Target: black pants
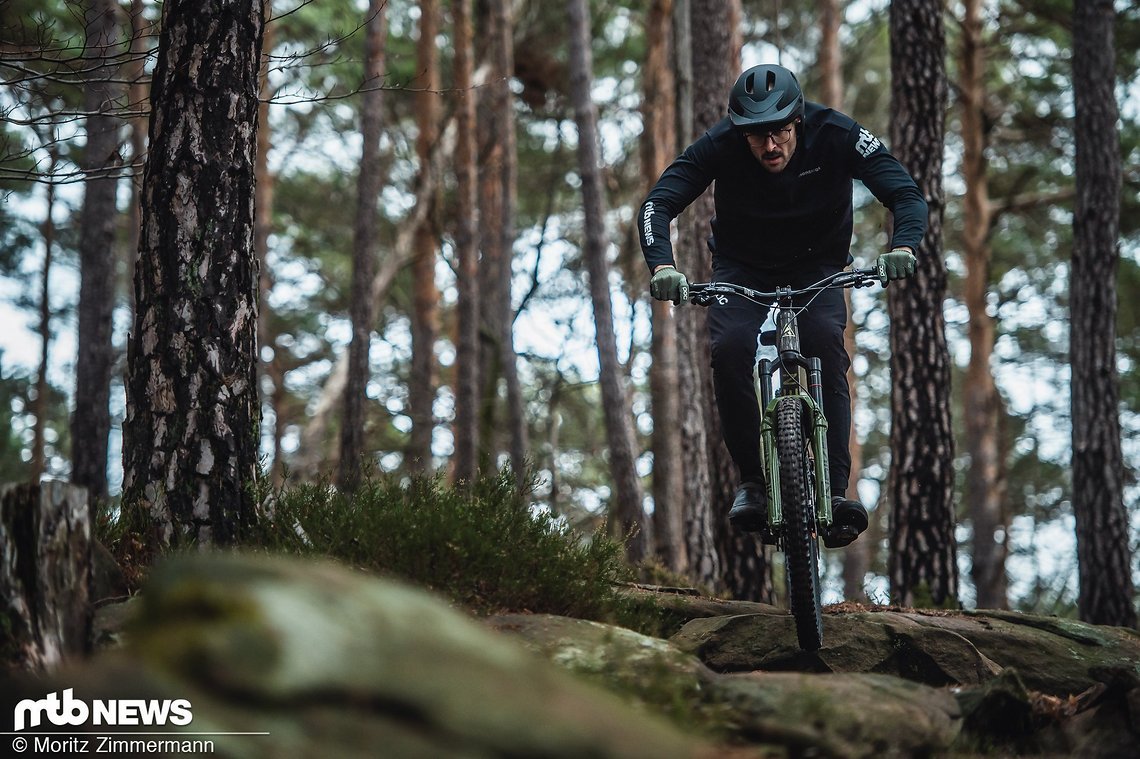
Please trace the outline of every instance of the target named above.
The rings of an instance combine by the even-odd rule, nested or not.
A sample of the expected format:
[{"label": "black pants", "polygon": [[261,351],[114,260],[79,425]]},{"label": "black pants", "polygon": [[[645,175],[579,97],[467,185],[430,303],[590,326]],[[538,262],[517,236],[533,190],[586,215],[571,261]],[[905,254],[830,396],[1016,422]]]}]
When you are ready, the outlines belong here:
[{"label": "black pants", "polygon": [[[770,309],[735,296],[729,296],[727,305],[713,303],[708,311],[714,388],[725,443],[739,471],[741,482],[760,482],[764,480],[760,457],[760,413],[753,376],[757,350],[757,335]],[[848,317],[843,289],[832,289],[819,294],[798,317],[802,353],[821,360],[824,413],[828,419],[827,442],[832,495],[845,495],[851,465],[849,442],[851,420],[850,395],[846,375],[851,361],[844,344],[844,332]],[[760,272],[732,261],[713,259],[713,279],[770,291],[782,286],[803,287],[839,270],[835,267],[777,273]],[[811,299],[810,295],[796,300],[798,307]]]}]

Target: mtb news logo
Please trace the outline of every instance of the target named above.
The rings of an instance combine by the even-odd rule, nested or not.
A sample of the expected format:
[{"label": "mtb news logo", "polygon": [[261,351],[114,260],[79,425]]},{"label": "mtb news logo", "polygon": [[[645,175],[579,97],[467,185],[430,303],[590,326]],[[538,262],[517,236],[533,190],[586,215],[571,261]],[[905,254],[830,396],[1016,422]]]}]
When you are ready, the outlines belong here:
[{"label": "mtb news logo", "polygon": [[165,700],[142,700],[136,699],[84,701],[73,697],[73,689],[65,689],[61,695],[54,692],[39,700],[26,699],[17,703],[14,712],[14,731],[19,732],[28,727],[33,728],[40,726],[44,717],[55,726],[81,726],[90,719],[94,725],[135,726],[142,725],[149,726],[170,724],[181,726],[189,724],[193,719],[191,703],[187,699]]}]

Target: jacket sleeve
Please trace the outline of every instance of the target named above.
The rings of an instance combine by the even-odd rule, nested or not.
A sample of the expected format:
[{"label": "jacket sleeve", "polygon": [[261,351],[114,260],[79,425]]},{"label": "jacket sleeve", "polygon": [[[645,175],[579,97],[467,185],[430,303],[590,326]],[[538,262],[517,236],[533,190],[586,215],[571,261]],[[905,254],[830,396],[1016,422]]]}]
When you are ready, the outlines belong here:
[{"label": "jacket sleeve", "polygon": [[670,236],[670,223],[701,194],[714,180],[715,144],[707,132],[682,153],[663,173],[641,206],[637,222],[642,251],[650,271],[663,264],[675,264]]},{"label": "jacket sleeve", "polygon": [[914,180],[903,166],[869,130],[855,123],[848,134],[846,150],[853,166],[852,175],[863,183],[881,203],[893,213],[894,219],[890,247],[906,246],[917,252],[926,230],[928,215],[928,206]]}]

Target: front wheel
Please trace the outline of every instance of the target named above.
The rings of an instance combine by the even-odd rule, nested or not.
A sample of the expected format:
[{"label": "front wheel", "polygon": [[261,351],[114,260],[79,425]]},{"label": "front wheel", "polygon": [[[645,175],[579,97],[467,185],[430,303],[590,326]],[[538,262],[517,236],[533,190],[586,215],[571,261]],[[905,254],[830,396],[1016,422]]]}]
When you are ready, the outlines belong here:
[{"label": "front wheel", "polygon": [[805,405],[796,397],[787,397],[780,400],[776,410],[776,439],[780,476],[780,496],[785,519],[784,542],[785,563],[789,587],[789,603],[796,627],[798,641],[802,650],[817,651],[822,646],[822,616],[818,567],[818,542],[816,534],[812,476],[809,466],[803,419]]}]

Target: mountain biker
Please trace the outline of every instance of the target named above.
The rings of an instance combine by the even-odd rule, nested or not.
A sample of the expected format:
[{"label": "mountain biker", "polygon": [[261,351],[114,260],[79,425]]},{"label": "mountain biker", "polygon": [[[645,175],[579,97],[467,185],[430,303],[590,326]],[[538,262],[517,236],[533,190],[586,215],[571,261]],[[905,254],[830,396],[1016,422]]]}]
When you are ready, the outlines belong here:
[{"label": "mountain biker", "polygon": [[[853,262],[849,251],[853,226],[852,179],[859,179],[894,215],[890,246],[876,261],[883,286],[915,272],[915,253],[926,229],[927,205],[914,180],[880,140],[845,114],[805,100],[795,75],[783,66],[764,64],[744,70],[730,91],[728,114],[691,145],[666,169],[645,200],[638,223],[642,251],[652,275],[650,289],[654,298],[679,304],[687,298],[688,281],[675,265],[669,233],[669,223],[714,182],[715,212],[708,241],[714,281],[729,281],[767,292],[782,286],[805,287]],[[753,378],[758,333],[769,308],[732,296],[726,304],[713,303],[708,313],[715,395],[725,443],[739,472],[740,484],[728,516],[734,528],[759,532],[767,522],[766,497],[760,458],[760,416]],[[842,339],[848,316],[841,289],[823,291],[799,317],[803,352],[821,359],[834,525],[824,544],[832,548],[848,545],[867,527],[867,511],[859,502],[845,497],[849,474],[850,393],[846,376],[850,361]]]}]

